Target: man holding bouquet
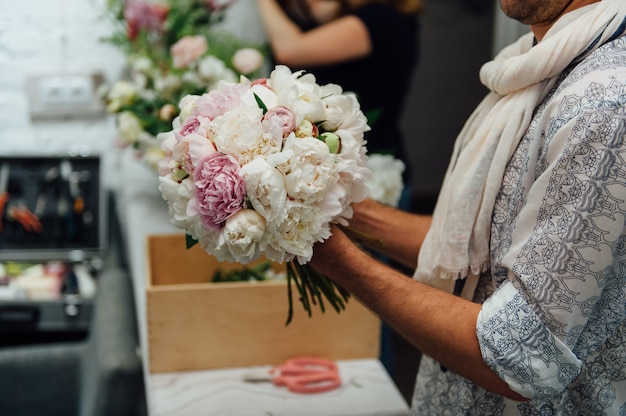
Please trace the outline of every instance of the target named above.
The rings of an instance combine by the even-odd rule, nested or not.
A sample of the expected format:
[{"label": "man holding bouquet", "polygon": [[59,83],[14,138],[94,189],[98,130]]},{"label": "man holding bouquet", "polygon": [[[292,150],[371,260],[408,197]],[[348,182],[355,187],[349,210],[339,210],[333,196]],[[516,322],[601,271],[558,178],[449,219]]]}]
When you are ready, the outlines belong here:
[{"label": "man holding bouquet", "polygon": [[[469,414],[626,414],[626,3],[622,0],[499,0],[505,14],[530,26],[530,31],[481,68],[481,81],[491,90],[460,132],[433,216],[422,216],[400,211],[369,200],[353,205],[354,215],[348,228],[332,227],[332,238],[316,245],[311,265],[355,296],[425,354],[421,361],[411,410],[414,415]],[[377,261],[354,244],[353,238],[415,269],[413,280]]]}]

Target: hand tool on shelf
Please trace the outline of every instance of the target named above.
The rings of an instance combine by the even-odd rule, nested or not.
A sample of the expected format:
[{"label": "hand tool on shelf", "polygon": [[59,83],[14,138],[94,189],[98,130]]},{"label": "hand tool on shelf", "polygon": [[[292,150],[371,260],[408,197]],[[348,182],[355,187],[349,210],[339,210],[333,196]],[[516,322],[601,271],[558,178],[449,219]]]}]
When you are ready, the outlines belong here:
[{"label": "hand tool on shelf", "polygon": [[8,186],[10,171],[10,165],[8,161],[5,161],[0,168],[0,234],[3,230],[3,220],[5,212],[5,208],[9,198],[8,190]]},{"label": "hand tool on shelf", "polygon": [[41,223],[38,217],[32,212],[22,203],[13,204],[8,207],[8,213],[9,218],[18,222],[22,225],[27,232],[31,232],[40,233],[42,229]]}]

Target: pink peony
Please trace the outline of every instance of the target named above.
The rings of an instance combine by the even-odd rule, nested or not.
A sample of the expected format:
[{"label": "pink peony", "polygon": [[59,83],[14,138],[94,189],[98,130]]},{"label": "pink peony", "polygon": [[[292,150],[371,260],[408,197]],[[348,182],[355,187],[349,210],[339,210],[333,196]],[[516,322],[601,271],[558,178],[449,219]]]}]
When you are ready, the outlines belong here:
[{"label": "pink peony", "polygon": [[183,125],[180,132],[180,135],[184,137],[190,134],[195,133],[197,132],[200,125],[200,120],[195,116],[189,116]]},{"label": "pink peony", "polygon": [[231,156],[218,153],[213,153],[202,160],[194,173],[194,180],[199,212],[204,226],[211,230],[219,230],[224,222],[231,216],[245,207],[246,188],[244,179],[239,174],[240,167],[235,159]]},{"label": "pink peony", "polygon": [[235,108],[239,107],[241,101],[241,97],[250,87],[246,85],[227,85],[217,89],[211,90],[211,91],[200,96],[195,103],[194,114],[206,117],[211,120]]},{"label": "pink peony", "polygon": [[282,131],[282,136],[283,138],[287,137],[290,133],[294,131],[295,127],[295,116],[293,112],[289,109],[285,107],[281,106],[277,106],[270,109],[266,113],[263,118],[263,122],[274,123],[279,126]]},{"label": "pink peony", "polygon": [[185,36],[171,46],[170,50],[173,60],[173,66],[176,68],[183,68],[187,67],[206,52],[208,48],[207,42],[205,37],[200,35],[193,36]]}]

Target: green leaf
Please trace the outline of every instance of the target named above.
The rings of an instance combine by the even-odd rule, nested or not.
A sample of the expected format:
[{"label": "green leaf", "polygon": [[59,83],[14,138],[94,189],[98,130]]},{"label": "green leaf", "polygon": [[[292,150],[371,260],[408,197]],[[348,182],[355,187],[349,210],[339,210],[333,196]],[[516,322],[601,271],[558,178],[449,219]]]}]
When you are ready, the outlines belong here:
[{"label": "green leaf", "polygon": [[194,239],[191,235],[187,234],[185,234],[186,240],[186,248],[189,249],[198,243],[198,240]]},{"label": "green leaf", "polygon": [[255,92],[254,95],[254,96],[257,103],[260,109],[261,108],[263,110],[263,114],[267,113],[268,110],[266,106],[262,100],[261,99]]}]

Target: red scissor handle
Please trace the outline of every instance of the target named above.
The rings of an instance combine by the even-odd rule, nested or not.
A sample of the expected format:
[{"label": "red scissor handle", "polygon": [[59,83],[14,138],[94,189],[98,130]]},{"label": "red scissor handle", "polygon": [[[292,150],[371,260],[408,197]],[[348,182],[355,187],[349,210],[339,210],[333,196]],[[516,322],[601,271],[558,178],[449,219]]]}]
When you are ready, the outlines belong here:
[{"label": "red scissor handle", "polygon": [[5,208],[7,202],[9,198],[9,196],[8,192],[3,192],[0,196],[0,232],[4,231],[3,230],[2,220],[4,216]]},{"label": "red scissor handle", "polygon": [[276,386],[285,386],[289,390],[296,393],[316,393],[329,391],[339,387],[341,383],[338,373],[327,371],[323,371],[315,373],[310,373],[298,375],[282,375],[274,377],[273,381]]},{"label": "red scissor handle", "polygon": [[328,391],[336,388],[341,385],[338,368],[334,362],[323,359],[312,357],[302,357],[288,360],[282,365],[274,367],[270,372],[279,374],[273,378],[274,385],[287,387],[290,391],[300,393],[315,393]]}]

